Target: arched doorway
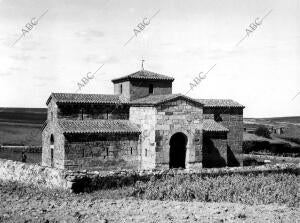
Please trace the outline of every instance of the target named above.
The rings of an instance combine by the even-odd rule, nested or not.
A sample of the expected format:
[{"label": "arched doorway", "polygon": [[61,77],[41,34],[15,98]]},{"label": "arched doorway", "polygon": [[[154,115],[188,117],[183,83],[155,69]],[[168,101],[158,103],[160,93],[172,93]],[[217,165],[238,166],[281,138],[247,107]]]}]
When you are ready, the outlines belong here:
[{"label": "arched doorway", "polygon": [[51,163],[51,167],[54,167],[54,137],[51,133],[50,140],[50,151]]},{"label": "arched doorway", "polygon": [[170,140],[170,157],[169,168],[185,168],[186,149],[187,141],[187,136],[184,134],[180,132],[173,134]]}]

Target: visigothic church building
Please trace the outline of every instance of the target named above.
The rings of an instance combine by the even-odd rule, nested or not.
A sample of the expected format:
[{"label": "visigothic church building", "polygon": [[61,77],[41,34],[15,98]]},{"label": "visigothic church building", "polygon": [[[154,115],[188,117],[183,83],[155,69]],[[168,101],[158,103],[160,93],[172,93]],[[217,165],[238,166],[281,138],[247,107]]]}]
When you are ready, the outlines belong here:
[{"label": "visigothic church building", "polygon": [[88,94],[52,93],[47,101],[48,110],[47,121],[43,129],[42,137],[43,143],[42,162],[44,166],[66,169],[88,169],[103,170],[126,169],[182,168],[195,169],[209,167],[236,166],[240,165],[240,155],[242,151],[243,129],[243,106],[233,100],[209,99],[194,99],[181,94],[172,94],[172,84],[174,78],[148,71],[142,69],[132,74],[112,80],[114,87],[114,94]]}]

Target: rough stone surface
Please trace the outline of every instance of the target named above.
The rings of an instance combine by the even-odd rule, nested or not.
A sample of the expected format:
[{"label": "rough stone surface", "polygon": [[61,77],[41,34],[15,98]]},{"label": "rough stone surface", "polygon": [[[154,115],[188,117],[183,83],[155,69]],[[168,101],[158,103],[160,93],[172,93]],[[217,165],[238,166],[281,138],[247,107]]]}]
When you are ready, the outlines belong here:
[{"label": "rough stone surface", "polygon": [[299,208],[290,207],[275,205],[246,205],[234,203],[214,203],[192,202],[166,201],[155,201],[131,199],[103,199],[103,193],[96,192],[89,194],[85,193],[81,194],[75,194],[39,191],[35,189],[24,189],[4,184],[0,180],[0,222],[18,223],[31,222],[101,222],[105,223],[120,222],[134,222],[138,223],[149,222],[162,222],[166,223],[170,222],[196,222],[262,222],[260,223],[271,222],[277,223],[286,222],[297,222],[300,217],[300,213]]},{"label": "rough stone surface", "polygon": [[130,113],[129,117],[131,122],[136,124],[140,127],[142,134],[140,135],[138,148],[140,152],[141,156],[141,168],[144,169],[151,169],[155,168],[155,159],[156,155],[155,148],[156,147],[155,142],[155,132],[156,118],[156,114],[157,112],[155,107],[131,107],[130,109]]},{"label": "rough stone surface", "polygon": [[67,190],[70,189],[75,192],[89,191],[97,189],[102,189],[111,186],[112,183],[117,183],[117,185],[125,185],[132,184],[140,180],[146,181],[151,179],[152,176],[183,174],[202,176],[211,175],[215,176],[229,174],[246,174],[266,172],[277,172],[292,171],[299,174],[300,168],[300,164],[285,164],[271,165],[252,167],[241,167],[198,169],[189,170],[185,169],[181,170],[180,169],[164,170],[142,170],[138,171],[133,169],[129,170],[109,171],[73,171],[69,170],[67,171],[59,169],[44,167],[38,165],[21,163],[21,162],[0,159],[0,180],[7,181],[13,181],[27,185],[33,185],[36,187]]},{"label": "rough stone surface", "polygon": [[50,168],[32,164],[27,164],[19,162],[8,160],[4,160],[0,159],[0,179],[6,181],[15,181],[22,184],[33,185],[37,187],[56,189],[70,189],[71,185],[67,183],[67,179],[66,181],[64,172],[58,169]]},{"label": "rough stone surface", "polygon": [[65,169],[90,169],[95,168],[98,170],[128,169],[134,168],[138,170],[140,163],[140,154],[138,148],[138,135],[125,134],[123,135],[110,135],[98,137],[92,136],[77,136],[72,137],[70,136],[66,136],[65,154]]}]

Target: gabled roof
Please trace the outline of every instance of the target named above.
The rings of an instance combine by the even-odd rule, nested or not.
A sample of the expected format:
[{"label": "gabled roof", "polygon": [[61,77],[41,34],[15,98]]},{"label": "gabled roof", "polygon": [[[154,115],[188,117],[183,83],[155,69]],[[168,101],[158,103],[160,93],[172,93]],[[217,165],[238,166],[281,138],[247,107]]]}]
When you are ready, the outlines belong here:
[{"label": "gabled roof", "polygon": [[211,132],[229,132],[229,130],[225,127],[215,121],[211,119],[204,119],[203,121],[202,128],[204,131]]},{"label": "gabled roof", "polygon": [[165,80],[174,81],[174,79],[175,78],[164,75],[149,71],[145,70],[141,70],[134,73],[118,78],[112,80],[113,83],[118,82],[129,80],[143,80],[141,79],[148,80]]},{"label": "gabled roof", "polygon": [[120,95],[116,95],[96,94],[86,94],[66,93],[52,93],[48,99],[46,103],[48,105],[51,99],[53,99],[58,103],[82,103],[101,104],[124,104],[128,103],[127,99]]},{"label": "gabled roof", "polygon": [[204,104],[204,107],[229,107],[244,108],[244,106],[235,101],[234,101],[230,99],[195,99],[198,101],[203,104]]},{"label": "gabled roof", "polygon": [[141,98],[130,101],[130,105],[135,106],[154,106],[167,102],[175,100],[180,99],[180,98],[185,100],[201,105],[199,106],[203,106],[203,104],[196,100],[181,94],[166,94],[164,95],[150,95],[146,97]]},{"label": "gabled roof", "polygon": [[58,120],[59,127],[60,127],[63,133],[139,133],[141,132],[137,125],[136,125],[132,123],[128,120]]}]

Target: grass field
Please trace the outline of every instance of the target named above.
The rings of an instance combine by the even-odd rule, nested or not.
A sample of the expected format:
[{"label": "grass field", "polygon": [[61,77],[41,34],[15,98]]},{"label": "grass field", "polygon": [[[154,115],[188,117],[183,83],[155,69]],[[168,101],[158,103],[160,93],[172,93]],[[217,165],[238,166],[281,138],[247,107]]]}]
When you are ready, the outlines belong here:
[{"label": "grass field", "polygon": [[18,123],[0,122],[0,144],[5,145],[28,145],[41,146],[41,129],[42,125],[40,124]]},{"label": "grass field", "polygon": [[[4,150],[6,151],[1,150],[1,147],[0,149],[0,159],[6,159],[16,161],[21,161],[22,154],[22,150],[20,148],[20,151],[10,151]],[[27,157],[26,163],[33,163],[37,164],[41,163],[42,159],[42,154],[40,153],[25,153]]]}]

